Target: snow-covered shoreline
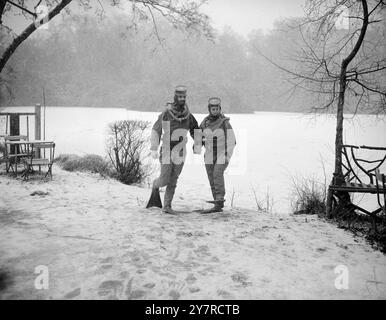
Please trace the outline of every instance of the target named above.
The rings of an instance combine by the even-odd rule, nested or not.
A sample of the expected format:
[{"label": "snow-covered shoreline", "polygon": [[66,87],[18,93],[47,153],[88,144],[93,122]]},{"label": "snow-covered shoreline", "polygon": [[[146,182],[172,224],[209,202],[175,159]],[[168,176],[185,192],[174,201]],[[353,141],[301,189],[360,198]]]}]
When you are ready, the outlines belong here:
[{"label": "snow-covered shoreline", "polygon": [[[351,233],[312,216],[275,215],[241,208],[227,209],[224,213],[203,216],[195,213],[172,216],[163,214],[157,209],[143,209],[150,193],[148,189],[124,185],[112,179],[104,179],[95,174],[66,172],[55,166],[53,181],[33,180],[26,182],[1,174],[0,179],[0,268],[9,275],[9,286],[0,293],[0,299],[386,299],[386,255],[374,250],[363,239],[355,238]],[[49,273],[49,289],[35,289],[34,282],[38,274],[34,273],[36,266],[47,266]],[[201,207],[203,203],[199,199],[176,195],[175,208],[185,210]],[[336,277],[335,268],[340,265],[346,266],[348,273],[348,289],[338,290],[335,286]]]}]

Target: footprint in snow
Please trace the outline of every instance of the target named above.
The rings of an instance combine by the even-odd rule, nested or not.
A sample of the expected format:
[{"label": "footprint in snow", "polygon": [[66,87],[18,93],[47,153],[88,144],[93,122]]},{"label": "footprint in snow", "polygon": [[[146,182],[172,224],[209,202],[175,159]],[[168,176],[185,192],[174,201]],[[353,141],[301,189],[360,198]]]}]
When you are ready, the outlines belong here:
[{"label": "footprint in snow", "polygon": [[251,285],[251,283],[252,282],[248,281],[248,277],[243,273],[241,272],[237,272],[231,275],[231,279],[235,282],[242,285],[244,287]]},{"label": "footprint in snow", "polygon": [[100,297],[104,297],[112,299],[117,299],[120,295],[123,289],[123,282],[118,280],[108,280],[101,283],[98,289],[98,294]]}]

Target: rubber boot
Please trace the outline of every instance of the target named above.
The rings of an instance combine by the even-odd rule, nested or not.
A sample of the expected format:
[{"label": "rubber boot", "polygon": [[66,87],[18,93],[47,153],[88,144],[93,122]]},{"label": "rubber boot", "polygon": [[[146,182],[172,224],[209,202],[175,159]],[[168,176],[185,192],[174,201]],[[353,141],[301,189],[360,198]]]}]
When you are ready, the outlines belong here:
[{"label": "rubber boot", "polygon": [[164,201],[163,212],[169,214],[176,214],[176,213],[172,208],[172,201],[175,191],[175,187],[173,187],[167,186],[166,191],[165,189]]},{"label": "rubber boot", "polygon": [[152,191],[150,198],[146,207],[147,208],[153,207],[157,207],[162,208],[162,202],[160,197],[159,188],[153,188]]},{"label": "rubber boot", "polygon": [[222,209],[224,206],[224,202],[227,200],[209,200],[205,202],[208,202],[206,203],[219,204],[221,207]]},{"label": "rubber boot", "polygon": [[201,211],[201,214],[207,214],[211,213],[222,212],[223,210],[224,205],[224,201],[216,201],[215,205],[211,208]]}]

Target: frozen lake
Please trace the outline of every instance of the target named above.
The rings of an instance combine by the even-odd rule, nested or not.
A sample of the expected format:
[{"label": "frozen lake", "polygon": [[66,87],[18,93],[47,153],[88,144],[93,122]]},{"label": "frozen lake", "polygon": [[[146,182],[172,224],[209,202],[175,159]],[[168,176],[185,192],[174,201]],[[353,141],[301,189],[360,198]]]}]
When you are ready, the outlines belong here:
[{"label": "frozen lake", "polygon": [[[292,177],[314,178],[324,182],[323,163],[327,174],[327,182],[331,179],[333,169],[335,129],[335,115],[321,115],[317,116],[309,114],[261,112],[253,114],[228,114],[236,134],[237,144],[234,156],[226,173],[227,201],[228,206],[234,191],[234,206],[251,208],[256,206],[253,190],[255,190],[258,200],[264,200],[267,191],[273,199],[274,211],[281,213],[289,213],[292,195]],[[46,107],[46,139],[54,139],[57,145],[56,154],[67,153],[75,153],[81,155],[90,153],[105,155],[106,124],[116,120],[127,119],[140,119],[155,122],[158,112],[140,112],[114,108]],[[386,122],[374,116],[364,115],[351,116],[347,114],[344,125],[344,138],[346,144],[386,146]],[[175,197],[180,197],[189,201],[189,197],[200,197],[204,200],[210,199],[210,193],[202,156],[193,156],[189,147],[187,161],[180,177]],[[358,200],[369,202],[370,207],[374,204],[373,200],[358,196]],[[194,114],[200,123],[205,114]],[[21,120],[22,134],[25,129],[25,120]],[[35,131],[31,120],[30,133]],[[2,122],[1,134],[5,127]],[[150,160],[156,165],[157,161]]]}]

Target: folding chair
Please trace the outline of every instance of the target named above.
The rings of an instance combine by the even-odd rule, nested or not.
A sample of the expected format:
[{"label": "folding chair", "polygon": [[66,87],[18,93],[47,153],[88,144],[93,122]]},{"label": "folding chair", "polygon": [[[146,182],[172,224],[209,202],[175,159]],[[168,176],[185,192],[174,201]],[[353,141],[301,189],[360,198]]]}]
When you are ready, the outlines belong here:
[{"label": "folding chair", "polygon": [[[47,166],[47,171],[45,176],[46,178],[48,174],[52,180],[52,168],[54,160],[55,152],[55,142],[49,142],[43,141],[45,142],[35,142],[31,143],[31,149],[30,156],[26,158],[24,162],[25,168],[23,175],[25,180],[28,180],[30,174],[34,172],[34,167],[39,166],[39,172],[41,172],[41,166]],[[43,149],[49,149],[49,151],[46,158],[36,157],[37,151]],[[42,152],[39,153],[42,154]]]},{"label": "folding chair", "polygon": [[28,142],[28,137],[24,135],[17,135],[13,136],[4,136],[5,144],[5,150],[4,157],[6,165],[6,172],[8,173],[10,169],[17,175],[17,167],[18,163],[21,159],[29,156],[28,148],[27,148],[26,144],[21,144],[13,145],[8,142]]}]

